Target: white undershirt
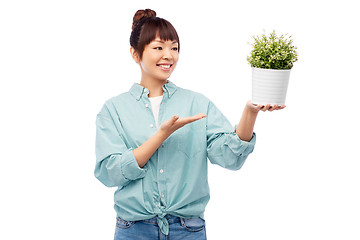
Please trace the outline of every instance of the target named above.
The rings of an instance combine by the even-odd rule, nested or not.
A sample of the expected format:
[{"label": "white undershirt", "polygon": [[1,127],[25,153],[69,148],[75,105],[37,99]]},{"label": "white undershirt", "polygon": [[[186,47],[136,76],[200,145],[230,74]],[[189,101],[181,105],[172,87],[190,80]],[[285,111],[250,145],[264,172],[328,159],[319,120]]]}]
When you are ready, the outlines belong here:
[{"label": "white undershirt", "polygon": [[157,129],[158,129],[158,116],[161,102],[163,98],[163,95],[157,97],[153,97],[149,98],[150,102],[151,102],[151,106],[155,120]]}]

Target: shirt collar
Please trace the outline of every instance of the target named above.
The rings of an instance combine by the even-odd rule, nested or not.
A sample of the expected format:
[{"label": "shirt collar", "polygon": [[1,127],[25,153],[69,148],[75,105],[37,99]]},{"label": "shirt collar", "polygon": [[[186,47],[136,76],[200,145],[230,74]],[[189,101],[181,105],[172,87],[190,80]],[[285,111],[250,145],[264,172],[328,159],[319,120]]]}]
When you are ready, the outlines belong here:
[{"label": "shirt collar", "polygon": [[[143,95],[143,94],[148,95],[149,91],[150,90],[146,88],[137,83],[134,83],[130,89],[129,92],[139,101]],[[168,98],[171,98],[176,91],[177,90],[177,86],[172,82],[168,80],[168,82],[162,86],[164,92],[164,96],[168,96]]]}]

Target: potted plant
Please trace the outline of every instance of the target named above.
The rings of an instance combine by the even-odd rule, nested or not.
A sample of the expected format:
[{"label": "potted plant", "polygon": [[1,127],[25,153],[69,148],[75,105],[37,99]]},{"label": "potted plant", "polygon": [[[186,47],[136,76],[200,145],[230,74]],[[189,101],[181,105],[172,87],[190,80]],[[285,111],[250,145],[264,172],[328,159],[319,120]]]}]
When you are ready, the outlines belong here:
[{"label": "potted plant", "polygon": [[293,67],[293,63],[297,61],[298,59],[297,47],[293,45],[293,41],[290,36],[285,35],[277,36],[274,29],[273,32],[268,36],[265,35],[265,31],[261,36],[253,36],[254,41],[253,43],[249,43],[253,48],[247,59],[252,68],[252,103],[257,105],[258,104],[264,105],[269,103],[272,105],[276,104],[280,105],[284,105],[287,91],[291,68]]}]

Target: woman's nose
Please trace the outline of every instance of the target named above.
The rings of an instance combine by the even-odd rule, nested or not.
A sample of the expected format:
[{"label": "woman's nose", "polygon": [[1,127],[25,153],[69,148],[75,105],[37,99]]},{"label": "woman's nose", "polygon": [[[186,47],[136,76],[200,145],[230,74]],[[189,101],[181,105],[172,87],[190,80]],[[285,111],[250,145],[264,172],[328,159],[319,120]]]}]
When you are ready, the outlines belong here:
[{"label": "woman's nose", "polygon": [[172,60],[173,58],[170,51],[164,51],[163,59],[166,60],[164,59],[168,60]]}]

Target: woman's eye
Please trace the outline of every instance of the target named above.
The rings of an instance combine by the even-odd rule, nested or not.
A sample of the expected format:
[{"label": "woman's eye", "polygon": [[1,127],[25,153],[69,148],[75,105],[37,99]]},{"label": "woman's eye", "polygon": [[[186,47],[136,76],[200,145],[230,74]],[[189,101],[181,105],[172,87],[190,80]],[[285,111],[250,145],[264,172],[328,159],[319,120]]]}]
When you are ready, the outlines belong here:
[{"label": "woman's eye", "polygon": [[171,48],[173,49],[171,50],[178,51],[178,47],[173,47],[175,48]]},{"label": "woman's eye", "polygon": [[153,49],[159,50],[162,50],[162,47],[157,47]]}]

